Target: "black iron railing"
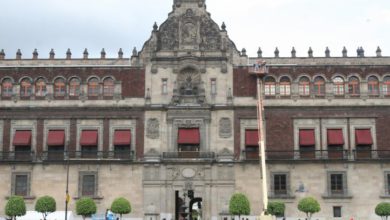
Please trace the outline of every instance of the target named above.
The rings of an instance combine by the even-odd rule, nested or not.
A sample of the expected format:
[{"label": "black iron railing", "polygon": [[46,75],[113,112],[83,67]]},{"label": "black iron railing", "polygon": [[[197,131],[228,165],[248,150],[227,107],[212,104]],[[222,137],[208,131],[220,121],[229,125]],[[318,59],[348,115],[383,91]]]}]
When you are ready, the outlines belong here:
[{"label": "black iron railing", "polygon": [[192,151],[178,151],[174,152],[163,152],[162,159],[168,160],[175,159],[199,159],[210,160],[214,160],[216,157],[214,152],[210,152]]},{"label": "black iron railing", "polygon": [[[325,160],[345,160],[350,158],[350,154],[348,150],[300,150],[284,151],[280,151],[266,150],[266,159],[269,160],[316,160],[320,159]],[[251,150],[242,150],[242,159],[247,160],[259,160],[259,152]]]}]

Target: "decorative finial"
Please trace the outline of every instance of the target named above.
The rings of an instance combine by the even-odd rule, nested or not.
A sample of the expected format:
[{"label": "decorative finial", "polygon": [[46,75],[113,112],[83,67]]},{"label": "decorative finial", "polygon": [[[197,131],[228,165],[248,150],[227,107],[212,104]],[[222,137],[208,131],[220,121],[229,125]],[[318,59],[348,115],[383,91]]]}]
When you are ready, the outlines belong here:
[{"label": "decorative finial", "polygon": [[311,47],[310,48],[309,46],[308,57],[312,58],[313,56],[313,51]]},{"label": "decorative finial", "polygon": [[121,47],[118,52],[118,59],[122,59],[123,57],[123,52]]},{"label": "decorative finial", "polygon": [[364,51],[363,47],[358,47],[357,52],[357,57],[364,57]]},{"label": "decorative finial", "polygon": [[5,53],[3,48],[0,52],[0,60],[4,60],[5,56]]},{"label": "decorative finial", "polygon": [[330,51],[328,47],[326,47],[325,53],[325,57],[329,58],[330,56]]},{"label": "decorative finial", "polygon": [[34,60],[38,59],[38,53],[37,49],[34,49],[33,54],[33,58]]},{"label": "decorative finial", "polygon": [[347,52],[348,54],[348,52],[345,46],[344,45],[342,52],[342,57],[348,57]]},{"label": "decorative finial", "polygon": [[83,53],[83,59],[88,59],[88,55],[89,55],[87,48],[86,47]]},{"label": "decorative finial", "polygon": [[153,29],[154,33],[155,32],[159,29],[158,28],[157,22],[154,22]]},{"label": "decorative finial", "polygon": [[244,47],[241,52],[242,57],[243,56],[247,56],[246,53],[246,49]]},{"label": "decorative finial", "polygon": [[296,58],[296,52],[295,47],[292,47],[291,56],[292,58]]},{"label": "decorative finial", "polygon": [[279,50],[277,46],[274,52],[275,58],[279,58]]},{"label": "decorative finial", "polygon": [[262,52],[261,47],[259,47],[257,53],[258,58],[262,58]]},{"label": "decorative finial", "polygon": [[49,59],[51,59],[51,60],[55,58],[55,53],[53,48],[52,48],[49,53]]},{"label": "decorative finial", "polygon": [[378,45],[376,52],[376,56],[378,57],[382,57],[382,52],[379,46]]},{"label": "decorative finial", "polygon": [[101,59],[105,59],[106,57],[106,53],[104,48],[102,48],[101,53]]},{"label": "decorative finial", "polygon": [[20,49],[18,49],[16,53],[16,59],[19,60],[22,58],[22,54]]},{"label": "decorative finial", "polygon": [[132,51],[132,56],[137,56],[138,54],[136,47],[134,47]]},{"label": "decorative finial", "polygon": [[66,53],[66,59],[71,59],[71,55],[72,55],[70,48],[69,47]]},{"label": "decorative finial", "polygon": [[221,29],[224,31],[226,31],[226,26],[224,21],[221,26]]}]

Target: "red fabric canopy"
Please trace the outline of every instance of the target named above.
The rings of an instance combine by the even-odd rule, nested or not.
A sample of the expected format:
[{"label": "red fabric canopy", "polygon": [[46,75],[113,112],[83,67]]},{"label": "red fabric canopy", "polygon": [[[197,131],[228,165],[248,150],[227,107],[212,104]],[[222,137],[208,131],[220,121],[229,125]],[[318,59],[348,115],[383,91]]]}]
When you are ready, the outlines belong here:
[{"label": "red fabric canopy", "polygon": [[327,141],[328,145],[344,145],[344,141],[342,129],[328,129],[327,132]]},{"label": "red fabric canopy", "polygon": [[259,143],[259,137],[258,130],[245,130],[245,145],[248,146],[257,146],[259,145],[258,141]]},{"label": "red fabric canopy", "polygon": [[50,146],[64,146],[65,144],[65,131],[63,130],[50,130],[48,134],[47,145]]},{"label": "red fabric canopy", "polygon": [[315,146],[315,133],[314,129],[302,129],[304,130],[299,130],[299,145],[302,146]]},{"label": "red fabric canopy", "polygon": [[199,128],[180,128],[178,131],[178,141],[177,139],[178,144],[200,144],[200,137]]},{"label": "red fabric canopy", "polygon": [[355,133],[356,145],[372,145],[373,143],[372,135],[371,134],[371,130],[369,129],[359,129],[355,130]]},{"label": "red fabric canopy", "polygon": [[114,134],[114,145],[130,145],[131,143],[131,131],[129,130],[116,130]]},{"label": "red fabric canopy", "polygon": [[13,145],[16,146],[31,146],[31,142],[32,134],[30,130],[26,131],[22,131],[18,130],[20,131],[16,131],[13,140]]},{"label": "red fabric canopy", "polygon": [[97,146],[98,144],[98,131],[96,130],[85,130],[81,132],[80,145],[83,146]]}]

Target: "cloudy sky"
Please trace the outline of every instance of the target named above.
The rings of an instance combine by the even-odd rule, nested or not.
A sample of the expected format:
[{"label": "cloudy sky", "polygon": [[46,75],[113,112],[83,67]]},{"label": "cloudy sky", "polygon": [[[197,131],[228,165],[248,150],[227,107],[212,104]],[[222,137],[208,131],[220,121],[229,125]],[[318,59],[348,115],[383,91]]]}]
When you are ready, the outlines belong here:
[{"label": "cloudy sky", "polygon": [[[257,47],[262,47],[264,56],[273,56],[273,52],[276,46],[280,49],[280,56],[290,56],[291,47],[295,46],[298,56],[307,56],[309,45],[314,49],[314,56],[323,56],[326,45],[330,48],[332,56],[340,56],[343,46],[347,47],[349,56],[356,56],[356,48],[362,45],[366,52],[366,56],[374,56],[377,46],[380,46],[385,56],[390,56],[390,0],[230,0],[206,0],[207,8],[214,20],[219,24],[225,21],[229,35],[239,49],[246,48],[250,56],[256,56]],[[123,48],[126,57],[129,57],[133,47],[141,48],[144,42],[149,38],[152,26],[155,21],[160,24],[167,18],[167,14],[172,10],[172,0],[0,0],[0,49],[4,49],[8,58],[14,58],[17,49],[21,48],[24,58],[31,58],[33,49],[37,48],[41,58],[47,58],[51,48],[55,49],[56,57],[64,57],[67,48],[71,48],[74,57],[82,57],[83,48],[88,48],[90,57],[99,57],[101,48],[105,48],[108,57],[116,57],[119,48]]]}]

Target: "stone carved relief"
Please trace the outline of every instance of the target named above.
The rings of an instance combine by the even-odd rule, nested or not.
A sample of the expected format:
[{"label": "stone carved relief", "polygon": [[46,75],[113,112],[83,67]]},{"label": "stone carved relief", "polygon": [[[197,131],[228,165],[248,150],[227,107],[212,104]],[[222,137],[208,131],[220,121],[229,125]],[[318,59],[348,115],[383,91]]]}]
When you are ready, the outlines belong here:
[{"label": "stone carved relief", "polygon": [[204,16],[201,19],[200,34],[202,39],[201,48],[201,49],[208,50],[217,50],[221,49],[221,37],[219,28],[217,24],[208,17]]},{"label": "stone carved relief", "polygon": [[219,134],[220,138],[230,138],[232,134],[232,124],[230,119],[228,118],[221,118],[219,122]]},{"label": "stone carved relief", "polygon": [[173,50],[177,48],[178,47],[179,31],[179,22],[177,17],[172,17],[165,21],[166,22],[161,25],[159,33],[158,42],[158,49],[161,50]]},{"label": "stone carved relief", "polygon": [[158,119],[154,118],[149,118],[147,122],[147,132],[146,136],[151,139],[155,139],[159,138],[159,123]]}]

